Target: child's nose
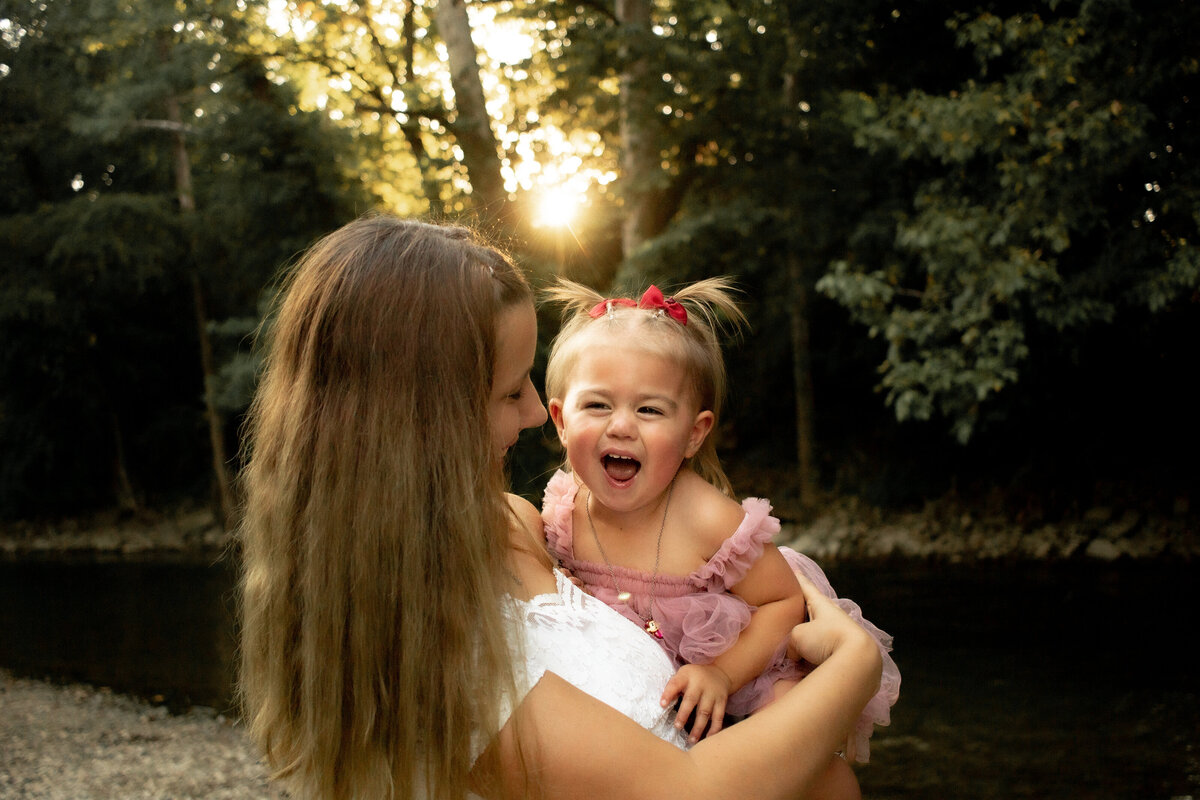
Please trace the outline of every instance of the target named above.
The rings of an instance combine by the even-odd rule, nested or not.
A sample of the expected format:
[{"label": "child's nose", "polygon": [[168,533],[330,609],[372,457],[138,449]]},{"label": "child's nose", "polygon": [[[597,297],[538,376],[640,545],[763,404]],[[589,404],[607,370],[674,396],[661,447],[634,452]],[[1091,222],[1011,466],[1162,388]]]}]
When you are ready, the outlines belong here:
[{"label": "child's nose", "polygon": [[610,436],[626,437],[633,435],[635,428],[635,420],[634,415],[631,411],[624,409],[616,409],[610,416],[608,428],[608,432]]}]

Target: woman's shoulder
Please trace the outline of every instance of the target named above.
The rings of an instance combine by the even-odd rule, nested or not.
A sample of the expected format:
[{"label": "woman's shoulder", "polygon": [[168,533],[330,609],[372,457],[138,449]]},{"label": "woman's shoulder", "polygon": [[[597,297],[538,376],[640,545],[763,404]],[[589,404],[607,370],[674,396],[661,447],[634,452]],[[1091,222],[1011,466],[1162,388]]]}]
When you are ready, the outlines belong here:
[{"label": "woman's shoulder", "polygon": [[512,513],[512,522],[509,533],[511,546],[515,552],[511,554],[509,568],[513,571],[521,590],[517,594],[523,594],[526,598],[555,591],[556,582],[551,562],[542,545],[542,522],[538,510],[528,500],[513,494],[505,494],[505,498]]},{"label": "woman's shoulder", "polygon": [[523,497],[512,493],[505,493],[504,497],[510,510],[517,521],[523,526],[535,530],[540,530],[542,522],[540,512],[530,501]]},{"label": "woman's shoulder", "polygon": [[542,550],[543,532],[543,522],[539,511],[531,502],[520,496],[506,492],[504,498],[511,513],[510,538],[513,546],[519,550],[527,550],[538,551]]}]

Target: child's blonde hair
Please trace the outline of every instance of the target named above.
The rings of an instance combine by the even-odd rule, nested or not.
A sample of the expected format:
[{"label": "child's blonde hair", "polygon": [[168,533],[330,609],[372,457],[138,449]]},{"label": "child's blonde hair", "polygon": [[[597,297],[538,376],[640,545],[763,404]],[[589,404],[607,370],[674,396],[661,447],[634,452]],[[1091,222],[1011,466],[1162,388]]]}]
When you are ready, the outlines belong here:
[{"label": "child's blonde hair", "polygon": [[[726,371],[718,335],[730,327],[737,329],[746,324],[746,319],[734,297],[734,287],[727,278],[717,277],[702,280],[679,289],[665,302],[681,306],[686,312],[686,324],[661,307],[638,307],[628,300],[611,301],[590,287],[564,279],[542,291],[546,301],[563,305],[563,323],[552,344],[546,371],[546,398],[564,398],[577,361],[594,333],[625,336],[632,343],[670,359],[683,368],[700,411],[712,411],[716,428],[726,387]],[[690,464],[700,476],[727,494],[732,494],[732,489],[717,457],[715,436],[710,433],[692,459]]]},{"label": "child's blonde hair", "polygon": [[462,229],[374,215],[351,223],[314,244],[288,274],[266,351],[265,369],[247,420],[243,557],[240,690],[249,733],[295,798],[460,798],[468,794],[474,736],[498,729],[498,700],[515,685],[500,599],[505,589],[510,516],[502,494],[504,478],[490,441],[489,405],[498,317],[505,309],[533,299],[527,282],[512,262]]}]

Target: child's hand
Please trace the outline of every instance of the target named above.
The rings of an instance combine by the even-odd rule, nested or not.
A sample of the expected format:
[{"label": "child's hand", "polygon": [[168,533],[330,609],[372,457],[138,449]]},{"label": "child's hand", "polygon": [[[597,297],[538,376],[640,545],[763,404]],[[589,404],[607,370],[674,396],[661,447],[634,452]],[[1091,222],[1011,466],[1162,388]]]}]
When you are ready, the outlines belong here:
[{"label": "child's hand", "polygon": [[689,741],[694,744],[699,741],[707,726],[709,735],[716,733],[722,728],[726,702],[732,688],[731,680],[724,671],[713,665],[701,665],[689,664],[680,668],[667,684],[661,699],[662,706],[667,707],[678,696],[682,696],[675,722],[676,729],[683,730],[694,709],[695,720],[689,732]]}]

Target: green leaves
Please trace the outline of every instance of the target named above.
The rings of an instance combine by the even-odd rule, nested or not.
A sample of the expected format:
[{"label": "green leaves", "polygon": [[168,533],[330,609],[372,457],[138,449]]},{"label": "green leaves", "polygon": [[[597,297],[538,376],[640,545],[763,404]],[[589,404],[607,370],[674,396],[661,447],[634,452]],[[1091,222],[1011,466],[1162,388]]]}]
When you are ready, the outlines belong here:
[{"label": "green leaves", "polygon": [[[899,419],[945,416],[960,442],[972,437],[983,406],[1020,378],[1033,334],[1048,328],[1063,335],[1114,322],[1126,308],[1138,306],[1158,312],[1200,287],[1195,250],[1195,189],[1200,173],[1184,155],[1200,145],[1195,125],[1178,126],[1189,100],[1171,82],[1192,63],[1186,36],[1164,30],[1153,8],[1126,3],[1055,3],[1042,15],[951,14],[947,19],[959,46],[972,52],[975,68],[962,71],[949,89],[843,93],[840,108],[856,144],[916,181],[904,209],[894,212],[894,248],[885,267],[855,258],[835,260],[818,288],[847,308],[871,333],[884,332],[889,345],[879,384]],[[1139,208],[1133,196],[1145,183],[1151,207]],[[1152,44],[1157,60],[1138,58],[1138,49]],[[1170,191],[1150,177],[1169,174]]]}]

